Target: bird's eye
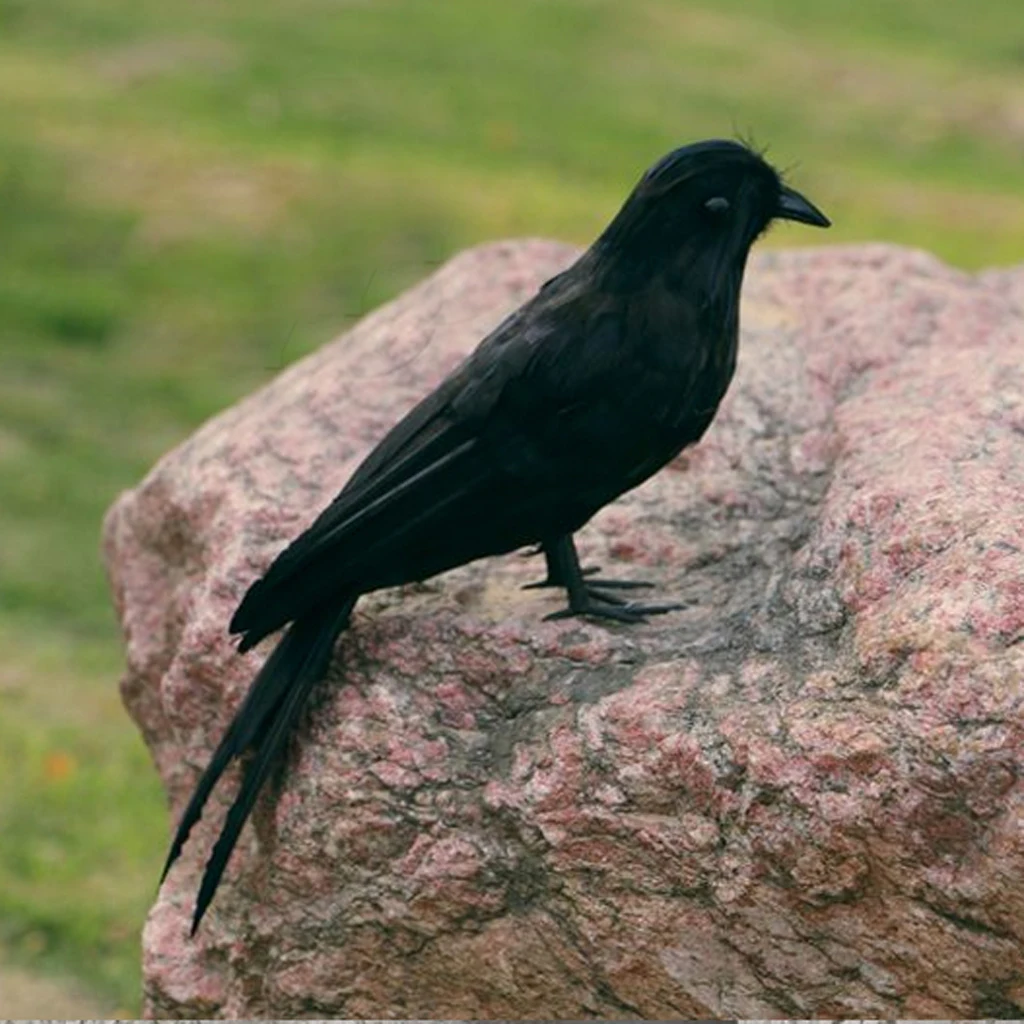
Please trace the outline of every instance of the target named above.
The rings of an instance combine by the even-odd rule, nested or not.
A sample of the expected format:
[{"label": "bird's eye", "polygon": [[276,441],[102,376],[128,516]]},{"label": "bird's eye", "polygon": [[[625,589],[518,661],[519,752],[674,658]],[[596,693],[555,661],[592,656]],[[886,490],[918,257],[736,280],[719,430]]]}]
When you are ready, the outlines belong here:
[{"label": "bird's eye", "polygon": [[725,197],[719,196],[715,196],[705,201],[704,206],[709,212],[716,215],[725,213],[730,207],[730,203]]}]

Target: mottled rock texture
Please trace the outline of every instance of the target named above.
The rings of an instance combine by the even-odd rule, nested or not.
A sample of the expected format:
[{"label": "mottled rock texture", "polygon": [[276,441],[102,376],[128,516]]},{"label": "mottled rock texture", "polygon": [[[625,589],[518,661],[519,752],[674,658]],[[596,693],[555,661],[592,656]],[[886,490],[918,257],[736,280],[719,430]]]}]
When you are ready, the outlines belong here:
[{"label": "mottled rock texture", "polygon": [[[600,514],[579,537],[586,561],[644,578],[690,603],[685,611],[636,627],[541,621],[562,596],[518,588],[541,572],[539,560],[512,556],[469,566],[426,584],[365,599],[272,790],[263,797],[198,939],[185,937],[199,872],[236,779],[230,775],[152,910],[144,935],[146,1011],[159,1017],[658,1018],[760,1017],[959,1018],[1024,1015],[1024,270],[967,276],[919,252],[872,246],[759,254],[747,273],[739,374],[708,437],[648,484]],[[237,657],[224,628],[245,587],[338,489],[371,444],[502,316],[575,255],[564,245],[531,240],[472,249],[199,431],[113,506],[106,523],[105,548],[128,655],[122,693],[169,790],[172,824],[269,645]]]}]

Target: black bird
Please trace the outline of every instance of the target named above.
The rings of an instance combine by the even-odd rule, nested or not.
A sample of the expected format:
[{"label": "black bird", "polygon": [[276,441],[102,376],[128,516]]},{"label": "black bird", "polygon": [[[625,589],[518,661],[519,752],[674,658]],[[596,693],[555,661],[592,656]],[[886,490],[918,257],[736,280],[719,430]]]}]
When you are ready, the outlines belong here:
[{"label": "black bird", "polygon": [[280,627],[289,627],[257,675],[201,778],[178,827],[163,871],[166,877],[217,781],[233,758],[249,751],[241,786],[204,870],[191,928],[194,935],[216,889],[244,823],[311,690],[327,671],[334,645],[361,594],[424,579],[473,560],[536,544],[546,557],[547,577],[536,586],[565,587],[569,606],[554,617],[578,614],[633,623],[680,606],[630,603],[614,592],[636,583],[589,579],[578,560],[572,535],[606,504],[647,479],[706,431],[733,376],[737,353],[739,296],[751,243],[778,217],[827,228],[831,222],[754,151],[734,141],[711,140],[676,149],[647,170],[609,226],[582,256],[500,324],[452,374],[391,429],[311,527],[291,543],[247,592],[229,624],[243,653]]}]

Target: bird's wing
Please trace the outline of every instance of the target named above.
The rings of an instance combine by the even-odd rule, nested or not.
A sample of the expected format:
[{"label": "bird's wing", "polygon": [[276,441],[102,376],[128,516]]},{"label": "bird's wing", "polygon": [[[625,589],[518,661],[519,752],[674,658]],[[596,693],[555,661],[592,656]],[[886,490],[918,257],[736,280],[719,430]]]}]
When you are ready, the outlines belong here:
[{"label": "bird's wing", "polygon": [[304,533],[281,553],[262,578],[252,585],[231,620],[230,631],[245,634],[239,648],[244,650],[324,598],[359,586],[374,559],[387,559],[389,551],[399,550],[414,536],[441,542],[464,526],[474,501],[493,491],[504,474],[520,472],[530,438],[519,422],[526,415],[519,403],[502,414],[502,396],[523,373],[537,349],[549,341],[545,318],[531,317],[528,305],[504,321],[451,376],[409,413],[380,442],[333,501]]},{"label": "bird's wing", "polygon": [[523,307],[513,312],[494,328],[468,357],[433,391],[426,396],[392,427],[362,461],[335,500],[340,501],[359,491],[384,472],[390,471],[397,460],[421,450],[426,442],[452,423],[452,404],[465,389],[470,388],[484,375],[481,364],[494,359],[497,354],[512,347],[529,319],[529,307]]}]

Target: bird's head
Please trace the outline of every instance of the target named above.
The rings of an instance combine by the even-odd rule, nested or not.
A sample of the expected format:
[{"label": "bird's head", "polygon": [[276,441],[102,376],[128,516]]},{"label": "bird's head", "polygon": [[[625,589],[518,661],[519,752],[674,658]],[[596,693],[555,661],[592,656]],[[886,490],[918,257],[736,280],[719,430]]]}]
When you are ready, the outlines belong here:
[{"label": "bird's head", "polygon": [[781,176],[763,157],[745,144],[729,140],[710,140],[681,147],[662,158],[644,174],[611,224],[595,243],[595,255],[625,283],[639,284],[655,275],[678,275],[699,287],[703,281],[711,291],[717,291],[724,278],[741,277],[751,244],[776,219],[786,219],[828,228],[830,220],[805,197],[784,183]]}]

